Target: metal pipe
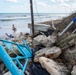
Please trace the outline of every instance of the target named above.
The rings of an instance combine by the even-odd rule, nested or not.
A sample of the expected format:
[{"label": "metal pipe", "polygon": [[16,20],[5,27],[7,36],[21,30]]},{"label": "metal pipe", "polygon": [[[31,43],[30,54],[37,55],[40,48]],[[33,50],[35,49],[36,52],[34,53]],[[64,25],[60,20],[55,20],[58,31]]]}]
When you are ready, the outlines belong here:
[{"label": "metal pipe", "polygon": [[66,30],[73,24],[73,20],[63,31],[59,34],[59,36],[63,35]]},{"label": "metal pipe", "polygon": [[59,36],[63,35],[68,28],[76,21],[76,17],[69,23],[71,24],[67,24],[69,25],[60,33],[59,32]]}]

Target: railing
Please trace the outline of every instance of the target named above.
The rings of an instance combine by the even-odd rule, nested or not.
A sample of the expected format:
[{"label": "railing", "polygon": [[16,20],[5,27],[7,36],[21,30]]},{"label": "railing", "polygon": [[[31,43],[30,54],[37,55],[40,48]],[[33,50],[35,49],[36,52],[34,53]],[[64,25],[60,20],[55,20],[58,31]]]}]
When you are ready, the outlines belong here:
[{"label": "railing", "polygon": [[[11,73],[13,75],[24,75],[24,73],[26,69],[28,62],[29,58],[32,58],[32,52],[29,46],[26,41],[24,41],[24,45],[13,42],[12,42],[5,40],[1,40],[0,38],[0,41],[4,43],[6,48],[11,51],[15,54],[16,54],[16,57],[12,57],[14,58],[10,57],[9,52],[8,54],[2,45],[0,45],[0,57],[4,63]],[[19,50],[20,55],[19,55],[14,51],[13,46],[14,45],[18,46],[17,47],[18,52]],[[19,60],[24,60],[25,58],[25,62],[23,66]],[[17,65],[13,62],[16,61],[19,66],[15,66]]]}]

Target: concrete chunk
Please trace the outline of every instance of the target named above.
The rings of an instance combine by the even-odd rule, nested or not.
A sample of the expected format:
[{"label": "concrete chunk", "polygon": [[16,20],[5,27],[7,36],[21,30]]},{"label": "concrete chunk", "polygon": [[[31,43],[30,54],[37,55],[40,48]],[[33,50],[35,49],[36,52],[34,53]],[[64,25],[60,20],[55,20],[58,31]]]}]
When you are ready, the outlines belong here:
[{"label": "concrete chunk", "polygon": [[62,64],[59,64],[54,61],[51,59],[49,59],[45,57],[41,57],[40,56],[39,61],[43,68],[47,70],[50,75],[67,75],[69,72],[66,67]]}]

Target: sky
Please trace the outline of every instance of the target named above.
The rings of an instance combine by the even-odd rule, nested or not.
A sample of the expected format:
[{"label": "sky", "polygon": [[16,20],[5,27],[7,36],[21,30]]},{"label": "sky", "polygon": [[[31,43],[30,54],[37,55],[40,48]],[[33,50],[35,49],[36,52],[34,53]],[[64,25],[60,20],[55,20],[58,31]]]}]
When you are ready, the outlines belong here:
[{"label": "sky", "polygon": [[[33,2],[33,7],[34,13],[68,13],[75,12],[76,10],[76,0],[32,0]],[[30,0],[0,0],[0,13],[30,13]]]}]

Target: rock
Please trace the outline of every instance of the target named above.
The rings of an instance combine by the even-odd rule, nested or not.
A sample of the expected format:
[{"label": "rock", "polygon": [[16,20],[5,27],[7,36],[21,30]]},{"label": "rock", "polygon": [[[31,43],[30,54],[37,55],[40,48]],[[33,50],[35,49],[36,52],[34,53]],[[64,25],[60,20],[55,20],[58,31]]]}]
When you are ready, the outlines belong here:
[{"label": "rock", "polygon": [[54,59],[58,57],[61,53],[61,49],[58,47],[54,47],[56,46],[49,48],[44,48],[40,50],[35,53],[34,62],[38,62],[39,57],[43,56]]},{"label": "rock", "polygon": [[[56,44],[60,47],[63,48],[68,45],[69,45],[73,44],[71,45],[75,44],[75,42],[76,34],[69,34],[69,35],[65,37],[65,38],[60,41],[58,40],[57,39]],[[57,42],[58,41],[58,44]]]},{"label": "rock", "polygon": [[72,67],[73,69],[72,65],[68,65],[67,67],[69,71],[72,71]]},{"label": "rock", "polygon": [[[9,72],[11,71],[9,71],[4,74],[2,75],[13,75]],[[25,71],[26,75],[30,75],[30,74],[27,70]],[[20,69],[20,71],[21,71],[21,70]]]},{"label": "rock", "polygon": [[0,70],[4,70],[5,66],[3,62],[1,65],[0,63]]},{"label": "rock", "polygon": [[23,36],[22,36],[18,38],[17,38],[19,43],[23,44],[23,41],[26,40],[27,37]]},{"label": "rock", "polygon": [[76,75],[76,64],[73,68],[72,73],[71,71],[71,75]]},{"label": "rock", "polygon": [[57,58],[61,53],[61,49],[59,47],[55,47],[55,46],[51,48],[46,51],[45,55],[50,58]]},{"label": "rock", "polygon": [[56,38],[57,37],[52,35],[47,37],[44,35],[38,35],[38,36],[34,38],[33,42],[35,45],[42,44],[47,47],[51,46],[51,44],[52,46],[54,42],[55,44]]},{"label": "rock", "polygon": [[29,35],[27,39],[26,40],[27,42],[31,47],[32,43],[32,39]]},{"label": "rock", "polygon": [[12,75],[9,71],[4,74],[5,75]]},{"label": "rock", "polygon": [[[46,36],[42,35],[37,35],[39,36],[35,37],[33,43],[36,45],[40,44],[41,42],[42,41],[46,39]],[[46,41],[47,43],[47,40]]]},{"label": "rock", "polygon": [[56,41],[56,37],[57,36],[51,35],[47,37],[47,42],[46,47],[51,47]]},{"label": "rock", "polygon": [[72,49],[69,49],[64,52],[64,56],[67,61],[76,60],[76,48]]},{"label": "rock", "polygon": [[67,67],[62,64],[57,63],[51,59],[49,59],[45,57],[39,57],[39,61],[43,68],[47,70],[50,75],[68,75],[69,72],[67,68],[65,68]]}]

